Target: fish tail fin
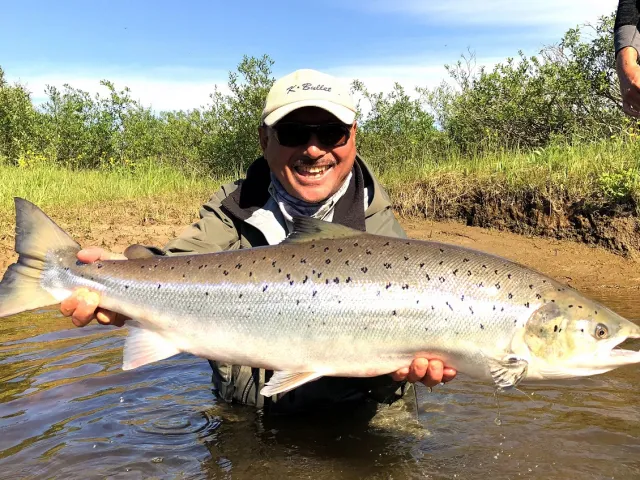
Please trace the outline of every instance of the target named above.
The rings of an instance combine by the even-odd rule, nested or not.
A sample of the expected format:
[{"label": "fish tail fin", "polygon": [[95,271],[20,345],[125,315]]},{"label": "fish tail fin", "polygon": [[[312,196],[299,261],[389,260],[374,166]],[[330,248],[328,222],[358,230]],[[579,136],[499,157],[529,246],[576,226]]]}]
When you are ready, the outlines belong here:
[{"label": "fish tail fin", "polygon": [[82,247],[57,225],[41,210],[33,204],[21,198],[15,198],[16,222],[15,249],[19,256],[18,261],[10,266],[0,282],[0,318],[25,311],[56,304],[58,300],[41,286],[41,278],[49,252],[61,252],[66,256],[75,255]]}]

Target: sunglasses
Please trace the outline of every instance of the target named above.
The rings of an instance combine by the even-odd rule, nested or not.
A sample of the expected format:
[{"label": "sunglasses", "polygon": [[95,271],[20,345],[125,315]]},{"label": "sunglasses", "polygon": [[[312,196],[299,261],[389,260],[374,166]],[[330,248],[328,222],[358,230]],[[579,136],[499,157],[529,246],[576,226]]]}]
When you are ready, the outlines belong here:
[{"label": "sunglasses", "polygon": [[317,125],[313,125],[294,122],[281,122],[271,127],[275,130],[277,139],[280,145],[287,147],[296,147],[307,144],[314,133],[317,139],[322,145],[332,148],[339,147],[345,145],[350,138],[351,126],[340,123],[328,123]]}]

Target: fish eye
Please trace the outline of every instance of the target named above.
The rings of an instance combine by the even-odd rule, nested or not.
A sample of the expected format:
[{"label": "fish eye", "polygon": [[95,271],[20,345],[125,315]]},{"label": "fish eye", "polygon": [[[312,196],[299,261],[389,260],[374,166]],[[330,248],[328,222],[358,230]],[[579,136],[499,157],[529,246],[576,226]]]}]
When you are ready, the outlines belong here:
[{"label": "fish eye", "polygon": [[596,326],[595,330],[594,335],[596,339],[606,339],[609,335],[609,331],[606,325],[600,323]]}]

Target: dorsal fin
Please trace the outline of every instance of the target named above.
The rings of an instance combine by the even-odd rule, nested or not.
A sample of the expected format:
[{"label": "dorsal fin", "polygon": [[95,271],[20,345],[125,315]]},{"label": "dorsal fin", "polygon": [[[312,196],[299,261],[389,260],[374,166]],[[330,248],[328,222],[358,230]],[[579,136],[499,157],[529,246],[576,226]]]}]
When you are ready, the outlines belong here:
[{"label": "dorsal fin", "polygon": [[330,239],[354,237],[365,234],[364,232],[342,225],[321,220],[310,217],[293,217],[293,230],[283,243],[302,243],[324,239]]}]

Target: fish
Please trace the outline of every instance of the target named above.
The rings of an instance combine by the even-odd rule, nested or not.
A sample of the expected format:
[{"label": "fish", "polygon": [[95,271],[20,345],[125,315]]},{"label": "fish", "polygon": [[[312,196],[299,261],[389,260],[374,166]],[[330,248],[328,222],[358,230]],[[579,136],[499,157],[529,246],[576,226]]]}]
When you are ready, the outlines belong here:
[{"label": "fish", "polygon": [[619,348],[624,340],[640,338],[640,327],[572,288],[527,267],[481,251],[436,242],[380,236],[312,218],[295,218],[293,231],[281,244],[203,254],[168,256],[150,254],[146,249],[131,246],[126,259],[82,263],[75,257],[81,246],[33,203],[15,197],[17,262],[9,266],[0,284],[0,317],[59,303],[81,287],[100,293],[100,307],[128,316],[122,368],[128,371],[184,352],[223,363],[263,368],[276,372],[260,391],[265,396],[286,392],[323,376],[368,377],[387,374],[409,366],[415,357],[436,359],[470,377],[487,381],[498,390],[507,390],[524,382],[595,375],[640,362],[640,352]]}]

